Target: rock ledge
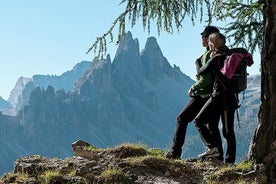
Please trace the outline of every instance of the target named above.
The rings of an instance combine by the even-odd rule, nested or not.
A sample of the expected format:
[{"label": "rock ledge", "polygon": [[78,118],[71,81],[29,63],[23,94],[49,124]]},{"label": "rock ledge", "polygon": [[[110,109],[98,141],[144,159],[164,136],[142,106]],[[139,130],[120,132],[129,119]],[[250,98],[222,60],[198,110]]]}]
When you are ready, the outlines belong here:
[{"label": "rock ledge", "polygon": [[49,183],[53,184],[64,183],[92,184],[97,183],[144,184],[163,184],[202,183],[266,183],[266,177],[262,167],[256,167],[252,164],[246,167],[241,165],[249,164],[247,162],[241,163],[233,166],[229,166],[220,161],[212,160],[199,161],[197,160],[190,161],[186,160],[177,160],[165,159],[164,154],[161,150],[147,148],[143,145],[131,144],[124,144],[113,148],[105,149],[99,149],[83,141],[75,141],[72,145],[74,156],[63,160],[56,158],[48,158],[37,155],[19,158],[15,163],[13,172],[4,174],[1,179],[0,183],[26,183],[30,184],[45,183]]}]

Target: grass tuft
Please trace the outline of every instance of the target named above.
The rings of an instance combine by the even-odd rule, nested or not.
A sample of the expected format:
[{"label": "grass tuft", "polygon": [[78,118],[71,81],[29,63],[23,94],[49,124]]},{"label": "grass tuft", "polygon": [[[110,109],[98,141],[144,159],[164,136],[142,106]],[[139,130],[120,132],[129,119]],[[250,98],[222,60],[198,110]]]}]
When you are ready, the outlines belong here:
[{"label": "grass tuft", "polygon": [[104,180],[105,181],[117,181],[121,179],[122,178],[124,178],[124,174],[120,168],[114,167],[108,166],[110,167],[105,168],[107,169],[103,171],[99,177],[100,178]]},{"label": "grass tuft", "polygon": [[52,183],[52,180],[61,176],[61,175],[58,171],[50,170],[46,170],[48,171],[43,171],[45,172],[40,175],[40,180],[42,184],[48,184]]}]

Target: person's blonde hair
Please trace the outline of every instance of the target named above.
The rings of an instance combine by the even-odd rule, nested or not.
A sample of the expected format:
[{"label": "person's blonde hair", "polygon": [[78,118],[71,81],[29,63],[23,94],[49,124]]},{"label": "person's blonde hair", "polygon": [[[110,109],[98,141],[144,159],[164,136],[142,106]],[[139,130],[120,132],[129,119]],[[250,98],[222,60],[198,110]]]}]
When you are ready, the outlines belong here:
[{"label": "person's blonde hair", "polygon": [[226,39],[224,35],[218,32],[214,33],[213,33],[209,35],[209,41],[213,44],[214,48],[218,49],[225,45],[226,41]]}]

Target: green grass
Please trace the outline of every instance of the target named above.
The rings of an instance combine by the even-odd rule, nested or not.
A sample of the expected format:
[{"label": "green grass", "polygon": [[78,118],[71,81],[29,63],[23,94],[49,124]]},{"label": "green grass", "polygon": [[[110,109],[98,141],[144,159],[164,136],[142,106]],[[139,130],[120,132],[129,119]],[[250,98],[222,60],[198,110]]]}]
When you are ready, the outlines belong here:
[{"label": "green grass", "polygon": [[106,181],[116,181],[118,179],[123,177],[124,175],[124,174],[120,168],[114,167],[108,166],[110,167],[105,168],[107,169],[103,171],[99,177],[102,179],[104,179]]},{"label": "green grass", "polygon": [[50,184],[53,179],[57,177],[60,177],[61,175],[58,171],[48,170],[46,171],[45,171],[41,174],[39,178],[42,184]]},{"label": "green grass", "polygon": [[250,161],[245,161],[240,163],[233,167],[236,169],[234,170],[246,172],[252,170],[254,166],[254,165],[253,161],[249,160]]},{"label": "green grass", "polygon": [[221,167],[218,171],[216,171],[208,176],[208,182],[206,183],[214,184],[221,183],[222,178],[224,178],[231,179],[227,177],[230,177],[231,175],[232,179],[235,179],[237,184],[245,184],[249,182],[245,179],[244,180],[240,174],[240,173],[252,171],[254,165],[253,161],[244,161],[240,163],[234,165]]},{"label": "green grass", "polygon": [[92,145],[85,147],[88,149],[86,150],[93,151],[102,151],[103,149],[98,148]]}]

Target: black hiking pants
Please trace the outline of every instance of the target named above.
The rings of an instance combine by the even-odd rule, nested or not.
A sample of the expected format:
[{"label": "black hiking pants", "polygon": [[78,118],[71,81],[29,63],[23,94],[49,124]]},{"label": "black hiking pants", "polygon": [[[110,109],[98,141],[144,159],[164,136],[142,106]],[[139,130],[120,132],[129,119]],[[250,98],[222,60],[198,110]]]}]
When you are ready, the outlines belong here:
[{"label": "black hiking pants", "polygon": [[219,120],[220,118],[222,105],[221,104],[221,99],[220,95],[215,97],[210,97],[206,103],[204,105],[198,114],[195,118],[195,127],[196,127],[205,146],[206,146],[210,149],[215,148],[217,148],[220,154],[221,155],[217,158],[223,161],[223,153],[222,142],[219,129]]},{"label": "black hiking pants", "polygon": [[180,157],[181,157],[182,151],[182,147],[185,141],[185,139],[188,123],[192,121],[196,116],[204,104],[205,104],[209,97],[203,98],[197,96],[195,97],[190,98],[189,102],[187,103],[179,114],[176,119],[176,125],[174,133],[173,142],[170,152],[174,155]]},{"label": "black hiking pants", "polygon": [[227,163],[233,163],[235,162],[236,154],[236,141],[234,129],[234,120],[235,110],[226,110],[221,113],[222,126],[222,131],[223,135],[226,140],[227,145],[225,161]]}]

